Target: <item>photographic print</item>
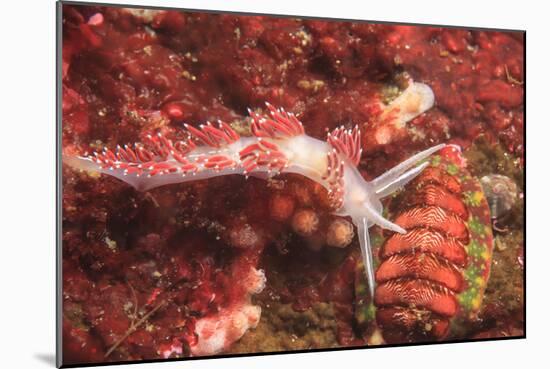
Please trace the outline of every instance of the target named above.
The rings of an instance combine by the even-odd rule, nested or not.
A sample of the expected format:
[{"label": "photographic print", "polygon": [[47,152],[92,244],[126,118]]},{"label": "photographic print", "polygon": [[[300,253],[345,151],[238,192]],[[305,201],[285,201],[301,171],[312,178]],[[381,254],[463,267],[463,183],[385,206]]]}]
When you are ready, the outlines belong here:
[{"label": "photographic print", "polygon": [[62,2],[58,4],[59,171],[58,320],[60,359],[63,366],[358,348],[525,337],[525,122],[525,32],[288,16]]}]

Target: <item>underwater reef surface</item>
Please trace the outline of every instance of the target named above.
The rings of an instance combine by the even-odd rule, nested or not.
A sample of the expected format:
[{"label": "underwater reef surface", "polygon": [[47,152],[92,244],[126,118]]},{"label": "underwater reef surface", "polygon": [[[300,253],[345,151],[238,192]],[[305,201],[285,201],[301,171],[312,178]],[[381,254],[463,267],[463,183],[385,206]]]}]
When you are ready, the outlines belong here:
[{"label": "underwater reef surface", "polygon": [[[493,219],[489,223],[494,239],[490,274],[478,314],[452,328],[457,339],[523,336],[524,192],[524,46],[522,33],[281,18],[63,5],[63,125],[63,153],[69,155],[141,140],[152,131],[183,140],[182,122],[197,124],[222,119],[243,136],[250,132],[247,108],[262,108],[266,101],[296,114],[308,135],[321,139],[339,125],[359,124],[363,151],[359,169],[368,181],[420,150],[441,142],[461,146],[469,173],[483,184]],[[349,220],[331,215],[329,196],[321,186],[298,175],[282,175],[269,180],[229,176],[162,187],[142,193],[113,178],[63,167],[63,352],[65,364],[239,353],[247,353],[384,344],[368,316],[376,313],[367,306],[364,320],[356,311],[370,303],[361,300],[363,278],[357,237]],[[432,87],[436,106],[408,123],[399,126],[379,117],[379,103],[393,101],[412,79]]]}]

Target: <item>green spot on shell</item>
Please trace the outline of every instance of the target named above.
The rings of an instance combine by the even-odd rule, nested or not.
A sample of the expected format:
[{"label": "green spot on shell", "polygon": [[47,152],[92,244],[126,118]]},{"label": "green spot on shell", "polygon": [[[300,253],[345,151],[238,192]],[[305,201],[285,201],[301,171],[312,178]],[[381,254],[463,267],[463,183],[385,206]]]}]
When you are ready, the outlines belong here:
[{"label": "green spot on shell", "polygon": [[479,221],[480,220],[476,217],[471,217],[469,221],[468,222],[468,227],[470,231],[476,234],[481,236],[485,234],[485,225]]},{"label": "green spot on shell", "polygon": [[459,168],[454,164],[453,165],[452,163],[447,165],[447,171],[450,175],[454,176],[459,172]]},{"label": "green spot on shell", "polygon": [[441,162],[441,156],[439,155],[433,155],[431,159],[432,166],[439,166]]},{"label": "green spot on shell", "polygon": [[465,191],[463,194],[463,199],[467,206],[472,207],[479,207],[483,198],[483,194],[482,194],[477,191]]}]

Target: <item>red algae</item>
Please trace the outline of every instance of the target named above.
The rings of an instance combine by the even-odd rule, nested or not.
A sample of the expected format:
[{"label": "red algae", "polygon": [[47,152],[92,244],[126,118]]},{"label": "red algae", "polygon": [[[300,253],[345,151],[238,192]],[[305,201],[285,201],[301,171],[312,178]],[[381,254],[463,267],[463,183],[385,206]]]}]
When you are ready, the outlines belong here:
[{"label": "red algae", "polygon": [[[369,180],[412,154],[437,142],[454,143],[475,152],[479,136],[504,154],[486,159],[496,167],[504,161],[522,174],[524,161],[524,45],[521,33],[406,26],[174,11],[138,11],[112,7],[63,5],[62,84],[63,154],[75,154],[139,140],[154,132],[183,140],[183,122],[227,121],[237,132],[245,135],[250,124],[245,108],[259,108],[266,101],[296,113],[309,135],[321,139],[340,124],[359,123],[364,153],[358,169]],[[357,320],[356,294],[364,276],[358,268],[359,246],[349,221],[331,217],[329,197],[323,187],[295,175],[286,175],[267,181],[230,176],[163,187],[141,193],[114,179],[63,167],[63,348],[65,364],[183,357],[221,353],[271,351],[365,345],[371,329]],[[513,264],[516,272],[523,270],[520,226],[507,219],[511,232],[500,237],[509,248],[494,255],[503,266],[493,266],[495,280],[489,280],[487,308],[480,313],[483,324],[465,327],[463,337],[483,338],[522,334],[517,273],[510,288],[504,266]],[[430,85],[435,95],[435,107],[404,125],[396,126],[380,107],[394,100],[411,79]],[[451,208],[466,217],[463,207],[451,201],[457,190],[452,176],[432,170],[426,182],[445,188],[446,193],[424,193],[412,202],[430,201],[430,196],[445,196]],[[443,316],[452,314],[455,307],[443,293],[432,308]],[[434,332],[448,331],[446,320],[430,315],[410,324],[433,323]],[[467,258],[450,244],[441,254],[460,264]],[[496,172],[471,159],[472,171],[478,177]],[[396,238],[384,252],[397,254],[408,245]],[[463,236],[463,219],[459,215],[452,219],[458,237]],[[268,282],[264,288],[258,270],[264,270]],[[232,320],[240,322],[217,326],[215,322]],[[519,217],[518,205],[509,211]],[[507,303],[498,296],[512,296]]]}]

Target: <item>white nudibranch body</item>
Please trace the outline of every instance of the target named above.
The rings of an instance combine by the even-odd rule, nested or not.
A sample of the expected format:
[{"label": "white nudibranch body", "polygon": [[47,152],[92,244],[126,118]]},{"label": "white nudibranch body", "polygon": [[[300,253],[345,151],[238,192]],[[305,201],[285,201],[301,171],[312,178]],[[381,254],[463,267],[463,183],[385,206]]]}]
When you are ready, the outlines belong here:
[{"label": "white nudibranch body", "polygon": [[[108,149],[90,156],[63,158],[66,163],[79,169],[96,171],[113,176],[142,191],[169,184],[200,180],[219,176],[236,174],[266,178],[282,173],[294,173],[302,175],[322,185],[327,190],[335,215],[350,216],[356,227],[371,295],[374,291],[374,273],[373,258],[367,229],[375,224],[385,229],[405,234],[404,229],[383,217],[380,199],[393,193],[414,178],[426,167],[427,163],[416,165],[445,145],[438,145],[418,153],[370,182],[365,181],[357,168],[361,156],[360,133],[357,127],[347,130],[341,127],[328,134],[327,142],[306,135],[302,125],[294,115],[268,105],[269,115],[261,115],[251,111],[253,137],[240,137],[227,123],[219,122],[218,128],[209,123],[198,128],[186,125],[191,137],[186,141],[174,142],[160,135],[148,137],[147,146],[136,144],[132,147],[118,147],[114,152]],[[386,107],[400,124],[421,114],[433,105],[433,94],[428,86],[413,82],[394,102]]]}]

